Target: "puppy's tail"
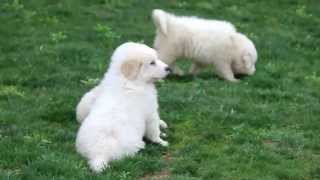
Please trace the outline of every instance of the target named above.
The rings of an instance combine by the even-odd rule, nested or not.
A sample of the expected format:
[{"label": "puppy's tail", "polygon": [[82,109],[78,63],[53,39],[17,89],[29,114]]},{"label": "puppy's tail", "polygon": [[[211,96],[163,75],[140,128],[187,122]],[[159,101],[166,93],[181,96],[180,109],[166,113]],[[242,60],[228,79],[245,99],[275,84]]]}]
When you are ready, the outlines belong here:
[{"label": "puppy's tail", "polygon": [[167,27],[168,14],[164,11],[160,9],[154,9],[152,13],[152,18],[155,25],[158,31],[162,33],[163,35],[167,35],[168,30]]}]

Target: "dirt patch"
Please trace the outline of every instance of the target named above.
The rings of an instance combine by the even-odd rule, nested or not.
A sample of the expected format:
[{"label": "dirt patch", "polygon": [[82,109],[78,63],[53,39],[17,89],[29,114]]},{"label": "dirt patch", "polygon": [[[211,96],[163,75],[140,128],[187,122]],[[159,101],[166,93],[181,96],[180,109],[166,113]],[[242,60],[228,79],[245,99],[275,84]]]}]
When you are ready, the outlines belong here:
[{"label": "dirt patch", "polygon": [[171,174],[169,170],[164,170],[162,171],[150,174],[146,174],[145,176],[140,179],[142,180],[164,180],[169,178]]},{"label": "dirt patch", "polygon": [[[171,174],[169,170],[169,169],[166,168],[162,170],[163,171],[147,174],[139,180],[164,180],[169,178]],[[172,157],[170,153],[168,152],[161,157],[168,163],[172,160]]]},{"label": "dirt patch", "polygon": [[172,160],[172,156],[168,151],[167,153],[163,155],[163,159],[167,162],[171,161]]}]

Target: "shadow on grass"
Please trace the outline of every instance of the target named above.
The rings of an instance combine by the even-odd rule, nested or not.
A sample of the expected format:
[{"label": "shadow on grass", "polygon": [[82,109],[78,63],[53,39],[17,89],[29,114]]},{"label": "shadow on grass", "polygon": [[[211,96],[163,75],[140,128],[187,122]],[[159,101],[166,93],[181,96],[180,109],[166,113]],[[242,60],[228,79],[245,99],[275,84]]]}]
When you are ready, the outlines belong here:
[{"label": "shadow on grass", "polygon": [[[195,80],[196,79],[207,80],[211,80],[226,81],[216,75],[212,73],[201,73],[197,75],[195,75],[187,74],[182,76],[176,75],[173,74],[169,75],[167,79],[170,81],[177,82],[190,82]],[[236,74],[235,76],[237,79],[244,80],[249,76],[241,74]]]},{"label": "shadow on grass", "polygon": [[219,78],[211,73],[203,73],[201,74],[195,75],[187,74],[182,76],[176,75],[173,74],[169,75],[167,79],[171,81],[178,82],[190,82],[195,80],[196,79],[209,80],[213,79],[217,79]]}]

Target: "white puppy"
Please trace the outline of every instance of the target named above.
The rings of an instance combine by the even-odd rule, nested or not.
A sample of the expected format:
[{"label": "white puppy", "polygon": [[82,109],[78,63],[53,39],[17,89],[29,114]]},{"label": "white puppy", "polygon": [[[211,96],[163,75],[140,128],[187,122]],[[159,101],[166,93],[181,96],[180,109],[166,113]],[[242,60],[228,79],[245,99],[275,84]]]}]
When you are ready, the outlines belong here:
[{"label": "white puppy", "polygon": [[[98,96],[100,96],[101,93],[103,93],[103,90],[107,90],[102,88],[103,86],[101,82],[100,84],[93,88],[82,97],[76,108],[76,118],[79,123],[82,123],[89,113],[92,107]],[[164,121],[160,120],[160,127],[163,128],[167,128],[167,124]],[[165,132],[160,135],[166,136]]]},{"label": "white puppy", "polygon": [[220,77],[230,81],[239,81],[233,76],[236,74],[252,75],[255,71],[255,64],[257,60],[257,53],[254,44],[244,35],[237,32],[234,26],[230,23],[225,21],[209,20],[203,19],[196,17],[179,17],[158,9],[153,10],[152,17],[157,30],[154,45],[155,49],[158,51],[160,59],[172,67],[174,74],[183,75],[183,71],[174,65],[177,58],[184,57],[193,60],[193,63],[189,73],[195,74],[203,67],[207,65],[213,65],[215,68],[217,73]]},{"label": "white puppy", "polygon": [[112,55],[110,66],[103,79],[94,91],[100,91],[95,96],[94,100],[89,108],[89,112],[84,119],[79,129],[76,140],[76,147],[78,152],[83,156],[88,159],[91,169],[96,172],[100,172],[106,167],[110,161],[134,154],[144,147],[145,144],[143,140],[144,136],[153,142],[166,146],[169,144],[160,138],[160,123],[164,123],[160,118],[158,112],[157,94],[154,82],[165,77],[169,73],[170,69],[167,65],[160,61],[155,50],[142,44],[128,42],[118,47]]}]

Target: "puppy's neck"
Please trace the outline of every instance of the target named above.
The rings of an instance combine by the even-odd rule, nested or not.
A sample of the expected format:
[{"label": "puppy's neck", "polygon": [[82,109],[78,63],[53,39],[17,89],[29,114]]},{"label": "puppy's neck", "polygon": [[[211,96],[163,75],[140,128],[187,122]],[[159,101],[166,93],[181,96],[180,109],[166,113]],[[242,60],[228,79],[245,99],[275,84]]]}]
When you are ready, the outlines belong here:
[{"label": "puppy's neck", "polygon": [[152,88],[152,89],[154,88],[154,84],[152,83],[147,83],[139,81],[137,81],[125,80],[122,85],[123,89],[127,91],[143,92],[144,91],[147,89]]},{"label": "puppy's neck", "polygon": [[146,90],[147,89],[152,88],[150,89],[155,89],[155,87],[154,82],[145,82],[137,80],[130,80],[125,78],[118,75],[115,75],[110,73],[106,73],[102,82],[106,87],[106,89],[114,88],[120,90],[135,92],[141,92]]}]

